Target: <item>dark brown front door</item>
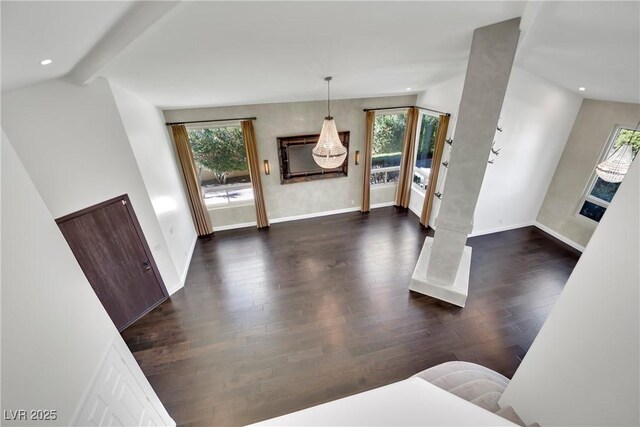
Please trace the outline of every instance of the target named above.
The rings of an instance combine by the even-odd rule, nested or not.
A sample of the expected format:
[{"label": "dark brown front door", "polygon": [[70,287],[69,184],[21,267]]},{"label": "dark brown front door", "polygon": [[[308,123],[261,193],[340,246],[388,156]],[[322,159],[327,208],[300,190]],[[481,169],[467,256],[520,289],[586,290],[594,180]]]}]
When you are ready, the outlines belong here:
[{"label": "dark brown front door", "polygon": [[168,297],[167,293],[128,197],[124,195],[58,219],[56,221],[83,271],[105,309],[119,330],[123,329]]}]

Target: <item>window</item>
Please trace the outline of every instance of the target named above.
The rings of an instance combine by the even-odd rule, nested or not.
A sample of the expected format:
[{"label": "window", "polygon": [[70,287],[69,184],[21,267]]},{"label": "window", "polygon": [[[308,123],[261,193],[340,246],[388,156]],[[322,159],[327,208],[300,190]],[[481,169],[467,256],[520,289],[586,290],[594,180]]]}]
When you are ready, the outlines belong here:
[{"label": "window", "polygon": [[393,183],[397,182],[399,178],[399,174],[406,122],[406,113],[388,113],[377,115],[375,119],[373,140],[372,147],[372,167],[370,184],[374,185]]},{"label": "window", "polygon": [[419,191],[424,192],[428,184],[438,128],[439,119],[435,116],[427,114],[422,114],[420,129],[416,145],[416,157],[413,180],[413,187]]},{"label": "window", "polygon": [[187,130],[192,151],[205,202],[210,207],[220,207],[234,203],[248,203],[254,200],[251,182],[248,170],[247,159],[243,141],[242,130],[238,125],[227,126],[200,128],[191,128]]},{"label": "window", "polygon": [[[597,222],[599,222],[616,192],[620,184],[607,182],[598,177],[594,170],[586,191],[580,203],[578,214]],[[613,133],[613,135],[605,150],[600,162],[609,157],[618,147],[627,142],[632,138],[632,151],[634,159],[640,147],[640,133],[634,133],[633,129],[618,127]]]}]

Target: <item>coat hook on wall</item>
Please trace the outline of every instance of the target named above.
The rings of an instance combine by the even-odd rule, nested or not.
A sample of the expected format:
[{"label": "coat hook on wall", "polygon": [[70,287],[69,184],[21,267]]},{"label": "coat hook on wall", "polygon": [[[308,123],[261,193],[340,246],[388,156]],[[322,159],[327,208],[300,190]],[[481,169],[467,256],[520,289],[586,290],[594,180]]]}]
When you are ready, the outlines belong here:
[{"label": "coat hook on wall", "polygon": [[448,161],[444,161],[443,163],[442,161],[442,165],[446,168],[448,168],[449,163]]},{"label": "coat hook on wall", "polygon": [[444,195],[440,192],[436,192],[435,194],[434,192],[434,196],[438,198],[438,199],[442,199],[442,195]]},{"label": "coat hook on wall", "polygon": [[491,153],[492,153],[497,156],[499,155],[500,149],[495,149],[494,147],[496,143],[496,141],[494,140],[491,146]]},{"label": "coat hook on wall", "polygon": [[[501,149],[499,147],[498,149],[494,148],[496,141],[494,140],[492,144],[490,149],[491,153],[496,157],[492,158],[489,158],[488,163],[489,164],[494,164],[495,161],[500,152]],[[503,128],[498,125],[497,124],[496,130],[497,128],[497,132],[503,132]]]},{"label": "coat hook on wall", "polygon": [[452,146],[453,144],[453,139],[449,138],[447,139],[445,139],[445,141],[448,145]]}]

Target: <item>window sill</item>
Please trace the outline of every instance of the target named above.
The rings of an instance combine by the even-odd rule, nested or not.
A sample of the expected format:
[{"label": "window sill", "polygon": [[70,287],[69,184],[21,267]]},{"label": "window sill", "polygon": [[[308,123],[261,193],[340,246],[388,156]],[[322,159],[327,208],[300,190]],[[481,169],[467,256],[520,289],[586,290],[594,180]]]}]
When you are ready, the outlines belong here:
[{"label": "window sill", "polygon": [[397,182],[392,182],[394,183],[384,183],[374,184],[370,184],[371,189],[380,189],[384,188],[397,187]]},{"label": "window sill", "polygon": [[233,202],[225,204],[215,205],[206,205],[208,211],[212,211],[240,207],[249,206],[253,206],[256,204],[252,201],[245,201],[241,202]]},{"label": "window sill", "polygon": [[588,226],[591,228],[595,229],[599,223],[599,222],[580,214],[579,212],[576,212],[572,218],[573,222],[583,226]]}]

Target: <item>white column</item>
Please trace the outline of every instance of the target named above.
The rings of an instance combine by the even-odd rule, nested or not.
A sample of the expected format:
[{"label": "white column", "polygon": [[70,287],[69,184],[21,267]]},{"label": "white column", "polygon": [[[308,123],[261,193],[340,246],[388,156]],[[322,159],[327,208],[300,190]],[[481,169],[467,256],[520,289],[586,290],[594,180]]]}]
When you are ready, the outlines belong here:
[{"label": "white column", "polygon": [[465,304],[468,288],[471,248],[465,246],[466,240],[473,227],[473,216],[486,168],[518,42],[520,17],[476,29],[474,33],[461,101],[445,186],[443,190],[443,199],[436,222],[435,238],[427,238],[411,282],[410,289],[461,306]]}]

